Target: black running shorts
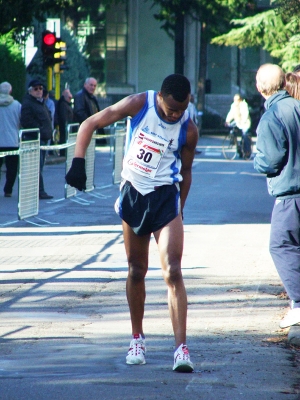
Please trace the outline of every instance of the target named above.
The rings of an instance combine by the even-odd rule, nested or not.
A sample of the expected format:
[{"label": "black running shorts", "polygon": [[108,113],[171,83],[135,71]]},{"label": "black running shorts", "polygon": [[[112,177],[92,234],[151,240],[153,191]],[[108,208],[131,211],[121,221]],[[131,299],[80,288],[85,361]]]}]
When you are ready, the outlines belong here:
[{"label": "black running shorts", "polygon": [[120,193],[118,214],[133,230],[136,234],[140,236],[152,233],[162,228],[175,218],[180,213],[180,194],[178,184],[159,186],[153,191],[144,196],[137,191],[130,182],[126,181],[122,188]]}]

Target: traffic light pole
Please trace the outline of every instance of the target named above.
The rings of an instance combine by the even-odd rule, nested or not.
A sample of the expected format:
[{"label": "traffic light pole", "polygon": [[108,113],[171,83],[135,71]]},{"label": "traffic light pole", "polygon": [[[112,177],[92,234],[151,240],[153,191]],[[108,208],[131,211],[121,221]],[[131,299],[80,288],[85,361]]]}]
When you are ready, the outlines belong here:
[{"label": "traffic light pole", "polygon": [[55,99],[58,100],[59,100],[60,96],[60,66],[59,64],[55,64],[54,67],[54,71],[55,89]]},{"label": "traffic light pole", "polygon": [[50,67],[47,67],[47,86],[48,90],[52,90],[53,88],[53,71],[52,67],[48,66]]}]

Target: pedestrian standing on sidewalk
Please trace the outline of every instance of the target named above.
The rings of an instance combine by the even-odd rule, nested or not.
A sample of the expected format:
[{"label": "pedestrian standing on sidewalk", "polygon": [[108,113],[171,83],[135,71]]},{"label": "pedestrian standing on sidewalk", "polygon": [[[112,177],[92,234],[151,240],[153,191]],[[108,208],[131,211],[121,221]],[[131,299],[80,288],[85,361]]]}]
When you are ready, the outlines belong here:
[{"label": "pedestrian standing on sidewalk", "polygon": [[[54,139],[55,118],[55,102],[51,99],[49,95],[49,91],[47,89],[43,88],[43,96],[44,102],[46,105],[49,111],[51,119],[52,131],[52,135],[49,143],[47,144],[53,145],[55,144]],[[49,155],[53,155],[53,151],[51,150],[50,150],[46,152],[46,157]]]},{"label": "pedestrian standing on sidewalk", "polygon": [[264,64],[259,69],[256,76],[257,89],[266,100],[264,105],[266,110],[262,116],[257,129],[257,154],[254,160],[254,166],[257,171],[267,175],[267,179],[269,194],[275,198],[271,221],[270,252],[279,275],[290,300],[290,309],[286,315],[280,322],[280,327],[285,328],[300,322],[300,184],[299,176],[300,166],[300,102],[294,98],[285,90],[285,74],[279,66],[274,64]]},{"label": "pedestrian standing on sidewalk", "polygon": [[[28,92],[23,99],[21,111],[21,124],[24,129],[40,128],[40,145],[47,145],[52,137],[52,123],[50,113],[43,99],[43,85],[39,79],[34,79],[29,83]],[[40,163],[39,186],[39,199],[51,199],[54,197],[47,194],[44,187],[43,170],[45,161],[46,151],[44,150],[40,150]],[[26,134],[28,140],[33,139]]]},{"label": "pedestrian standing on sidewalk", "polygon": [[[96,113],[100,111],[100,107],[97,98],[94,94],[96,91],[98,83],[96,79],[92,77],[88,77],[85,81],[83,87],[80,91],[75,94],[74,99],[74,122],[82,123],[84,121],[89,117]],[[97,139],[96,143],[100,145],[106,145],[106,139],[104,138],[102,139]],[[100,128],[97,132],[98,135],[104,135],[104,130]]]},{"label": "pedestrian standing on sidewalk", "polygon": [[191,93],[190,100],[188,107],[188,110],[190,114],[190,117],[196,125],[197,127],[198,125],[198,112],[194,102],[194,95],[192,94]]},{"label": "pedestrian standing on sidewalk", "polygon": [[52,130],[54,130],[55,125],[54,121],[55,117],[55,104],[53,100],[51,99],[50,99],[48,90],[44,88],[43,91],[43,96],[44,102],[46,105],[50,113],[51,118]]},{"label": "pedestrian standing on sidewalk", "polygon": [[116,211],[122,219],[124,240],[128,263],[128,274],[126,288],[132,327],[132,338],[126,360],[126,364],[145,364],[145,338],[143,328],[144,307],[146,295],[145,288],[145,278],[148,268],[148,258],[150,238],[152,233],[158,245],[163,275],[168,288],[168,304],[175,338],[174,371],[193,372],[193,366],[186,343],[187,298],[181,268],[181,262],[183,250],[183,210],[192,180],[191,172],[193,160],[198,139],[198,131],[187,110],[190,97],[190,83],[187,78],[179,74],[174,74],[165,78],[159,93],[153,90],[129,96],[89,118],[80,126],[75,149],[75,155],[71,168],[66,176],[66,182],[80,190],[85,190],[86,177],[84,157],[94,131],[130,116],[130,128],[127,134],[122,175],[123,180],[120,187],[120,195],[115,204]]},{"label": "pedestrian standing on sidewalk", "polygon": [[74,115],[76,122],[79,122],[80,124],[92,115],[100,111],[100,108],[97,99],[94,94],[96,90],[97,86],[97,81],[94,77],[90,77],[85,80],[83,87],[80,91],[75,94],[74,99]]},{"label": "pedestrian standing on sidewalk", "polygon": [[[59,144],[65,144],[67,139],[67,125],[73,123],[73,109],[71,103],[72,98],[72,94],[69,89],[65,89],[62,93],[62,95],[57,103],[56,110],[56,114],[58,122],[59,130]],[[65,156],[65,149],[60,149],[60,156]]]},{"label": "pedestrian standing on sidewalk", "polygon": [[[12,88],[11,84],[8,82],[2,82],[0,85],[0,119],[1,123],[0,140],[0,152],[13,151],[17,151],[19,148],[19,132],[20,126],[21,104],[11,96]],[[15,154],[16,155],[8,155],[4,157],[0,157],[0,176],[1,174],[1,168],[5,157],[6,173],[6,182],[4,186],[4,197],[12,197],[13,187],[17,176],[19,155]]]}]

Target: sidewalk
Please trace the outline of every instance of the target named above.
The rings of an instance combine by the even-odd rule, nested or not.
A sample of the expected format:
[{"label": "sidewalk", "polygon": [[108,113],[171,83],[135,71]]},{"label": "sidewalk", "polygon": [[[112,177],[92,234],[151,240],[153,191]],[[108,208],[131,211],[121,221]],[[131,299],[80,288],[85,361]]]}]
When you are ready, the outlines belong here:
[{"label": "sidewalk", "polygon": [[[97,156],[97,178],[95,191],[78,195],[75,199],[62,200],[62,185],[65,167],[61,164],[45,166],[46,189],[56,196],[53,201],[40,202],[40,220],[21,221],[0,227],[0,311],[0,400],[7,400],[150,400],[154,399],[183,400],[253,400],[300,400],[299,350],[287,345],[287,334],[291,344],[300,337],[300,327],[282,330],[277,324],[287,310],[287,300],[282,297],[283,288],[268,252],[269,225],[265,223],[186,224],[184,253],[182,267],[188,298],[188,344],[195,370],[191,375],[172,372],[174,344],[173,335],[167,305],[166,287],[162,279],[157,249],[153,238],[150,247],[150,260],[146,283],[147,294],[144,327],[147,345],[146,366],[129,366],[125,364],[131,330],[125,290],[127,267],[120,220],[111,210],[119,188],[111,184],[111,161],[108,153],[103,148]],[[199,167],[197,163],[193,193],[186,208],[185,221],[191,221],[199,196],[197,183]],[[0,223],[7,219],[15,205],[15,198],[8,199],[0,197],[0,208],[8,213],[0,216]],[[202,174],[200,178],[212,184],[211,174]],[[227,170],[223,164],[222,175]]]}]

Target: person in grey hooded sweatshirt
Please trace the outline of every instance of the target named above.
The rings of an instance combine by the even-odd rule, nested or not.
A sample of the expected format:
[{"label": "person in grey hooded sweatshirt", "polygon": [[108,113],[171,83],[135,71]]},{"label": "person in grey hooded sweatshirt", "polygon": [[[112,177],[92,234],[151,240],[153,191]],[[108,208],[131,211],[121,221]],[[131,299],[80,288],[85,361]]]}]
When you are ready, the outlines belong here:
[{"label": "person in grey hooded sweatshirt", "polygon": [[[21,104],[11,96],[12,88],[11,84],[7,82],[2,82],[0,85],[0,119],[1,123],[0,132],[0,152],[15,151],[19,150],[19,132],[20,126]],[[11,197],[18,170],[18,166],[19,154],[13,154],[0,157],[0,174],[3,162],[5,159],[6,169],[6,182],[4,186],[4,197]]]}]

